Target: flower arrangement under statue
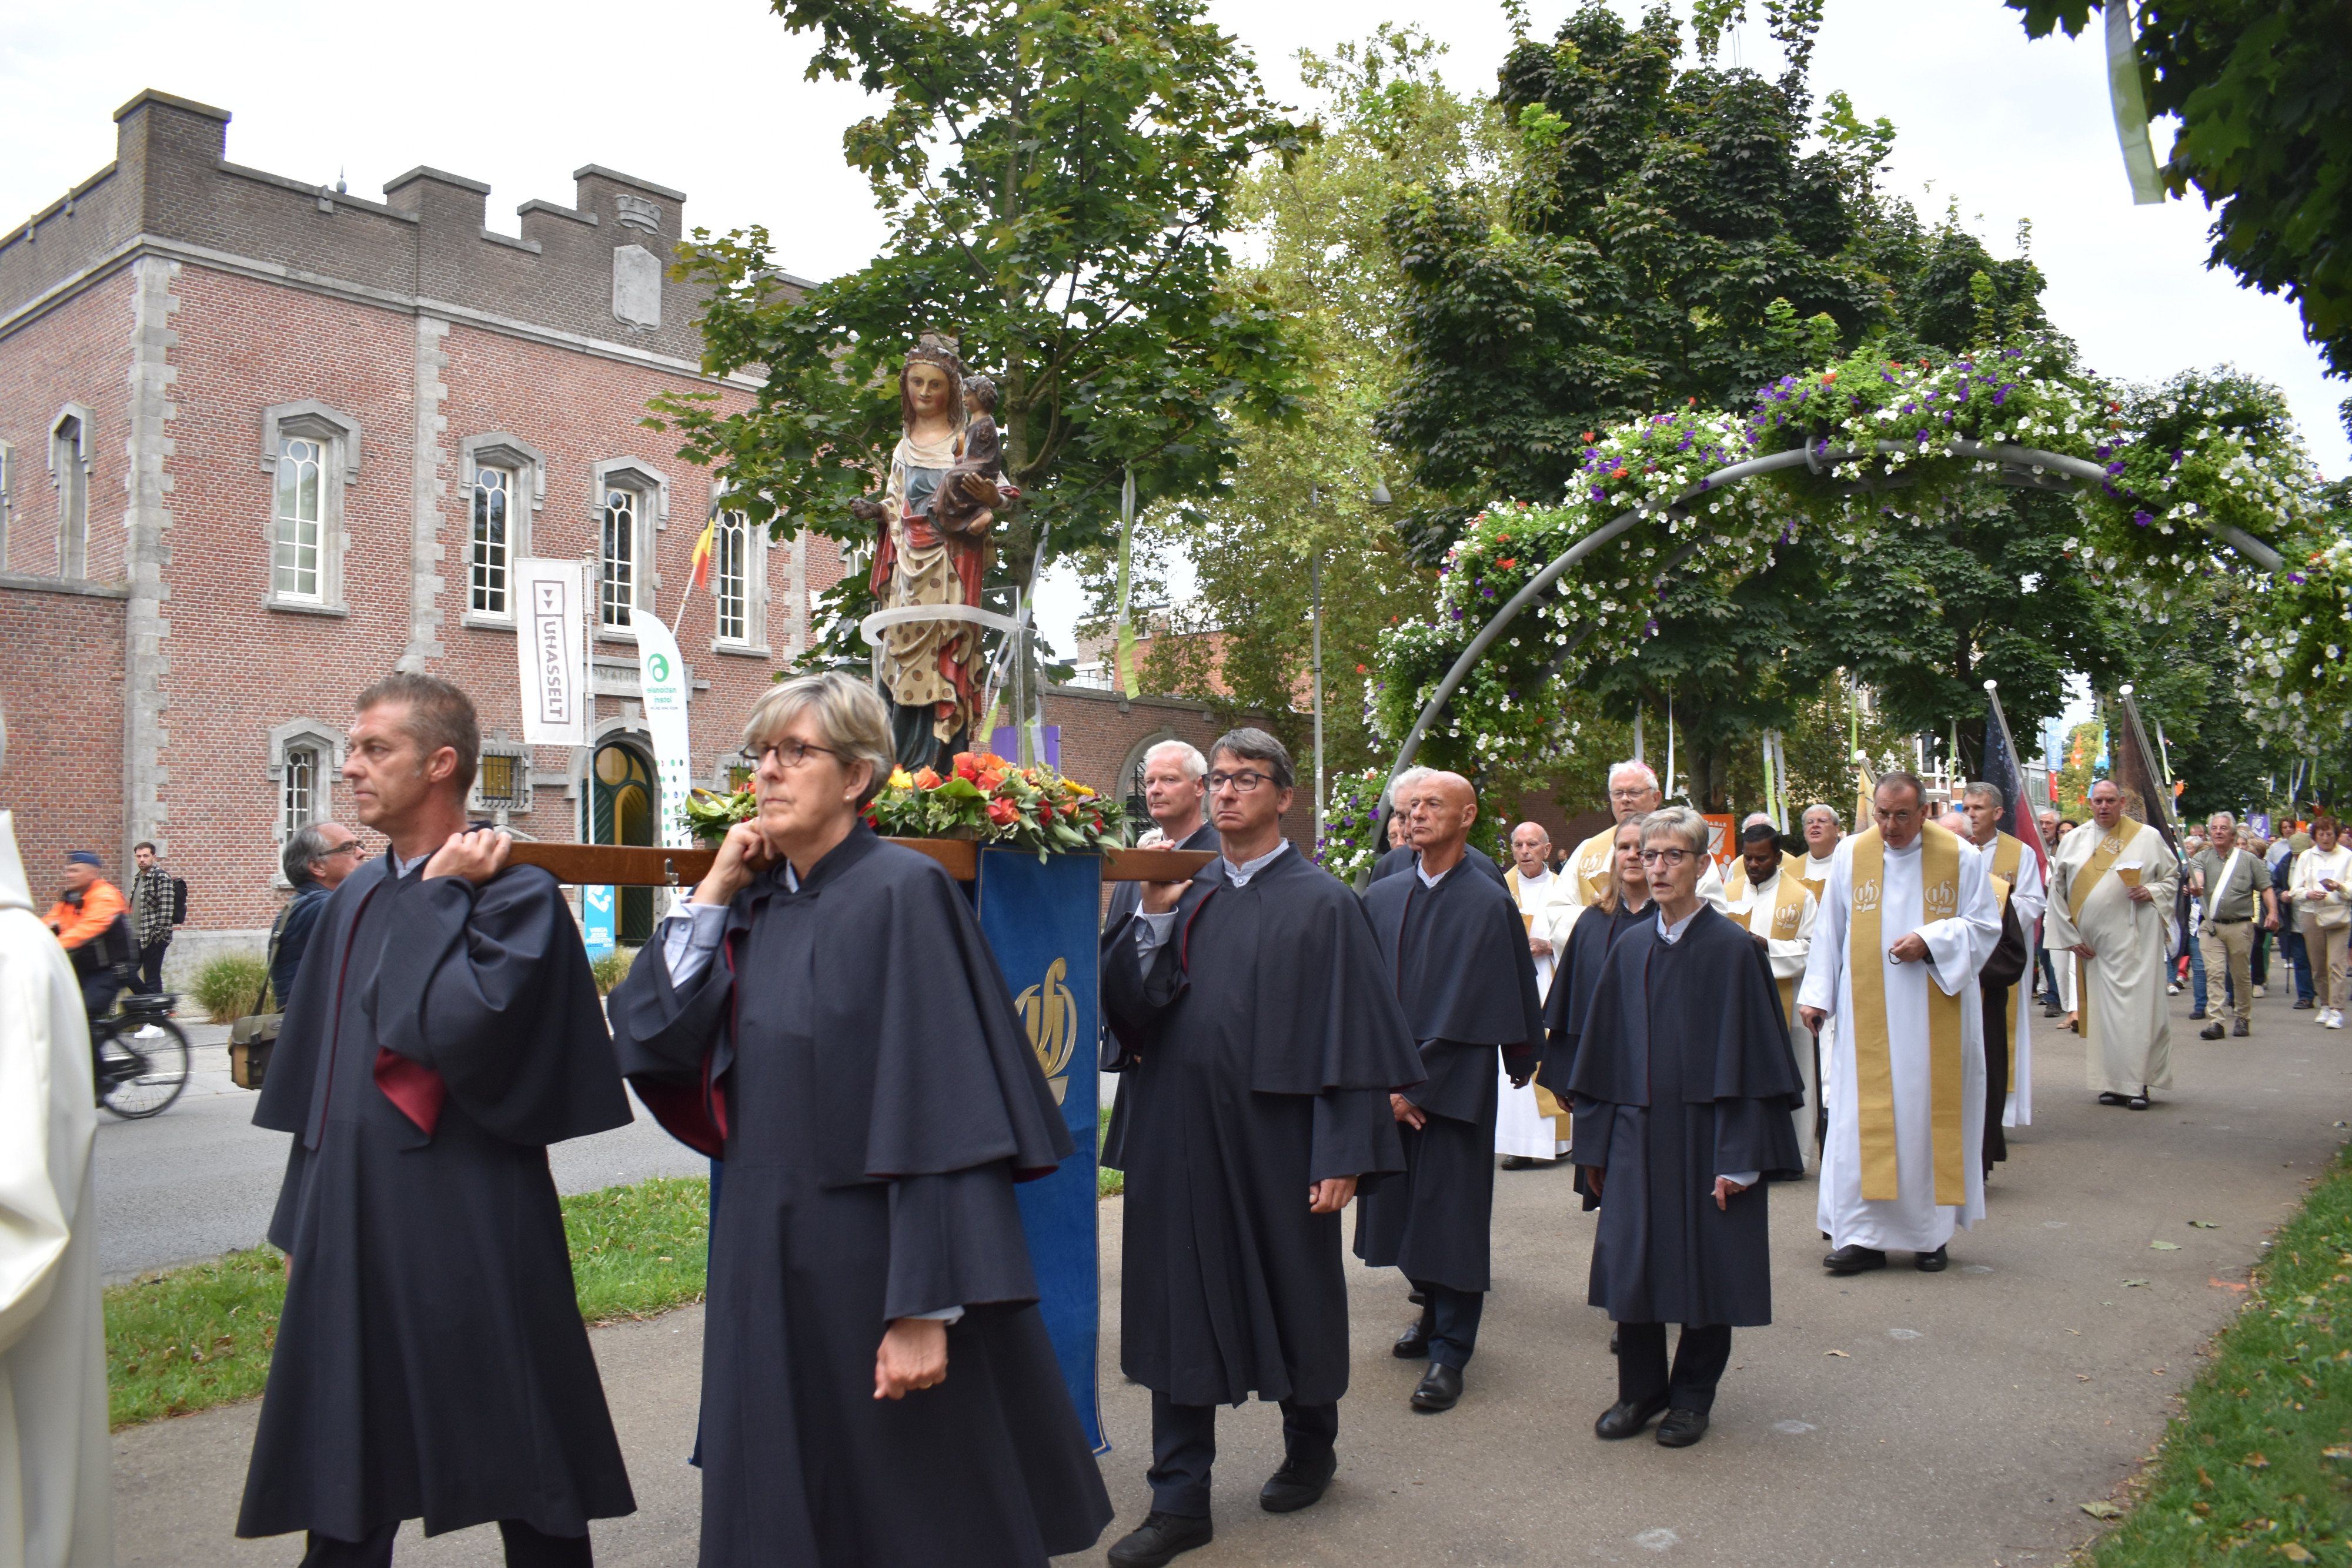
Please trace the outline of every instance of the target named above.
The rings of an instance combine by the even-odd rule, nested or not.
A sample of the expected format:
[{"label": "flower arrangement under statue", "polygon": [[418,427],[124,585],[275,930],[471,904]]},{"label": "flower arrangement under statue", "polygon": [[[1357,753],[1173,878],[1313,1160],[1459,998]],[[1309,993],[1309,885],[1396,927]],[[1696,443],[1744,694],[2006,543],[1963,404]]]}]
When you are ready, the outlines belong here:
[{"label": "flower arrangement under statue", "polygon": [[[949,774],[897,768],[865,812],[867,822],[885,836],[919,839],[956,839],[1034,851],[1039,855],[1094,852],[1125,845],[1125,808],[1045,767],[1023,768],[990,752],[955,754]],[[697,789],[687,805],[688,819],[698,839],[714,846],[736,822],[751,820],[756,813],[755,791],[749,788],[730,794]]]}]

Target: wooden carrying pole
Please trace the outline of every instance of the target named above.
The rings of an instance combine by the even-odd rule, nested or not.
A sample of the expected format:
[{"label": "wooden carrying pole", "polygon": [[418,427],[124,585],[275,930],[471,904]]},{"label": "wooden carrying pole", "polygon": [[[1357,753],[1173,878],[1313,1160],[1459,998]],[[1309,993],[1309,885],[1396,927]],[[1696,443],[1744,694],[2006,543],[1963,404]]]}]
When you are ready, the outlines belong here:
[{"label": "wooden carrying pole", "polygon": [[[600,885],[690,887],[701,881],[716,860],[716,851],[528,841],[518,840],[511,844],[510,863],[540,866],[562,883]],[[1100,853],[1104,881],[1178,881],[1189,879],[1213,858],[1213,852],[1158,849],[1104,849]],[[979,841],[936,839],[890,839],[892,842],[932,856],[958,881],[970,882],[977,878]]]}]

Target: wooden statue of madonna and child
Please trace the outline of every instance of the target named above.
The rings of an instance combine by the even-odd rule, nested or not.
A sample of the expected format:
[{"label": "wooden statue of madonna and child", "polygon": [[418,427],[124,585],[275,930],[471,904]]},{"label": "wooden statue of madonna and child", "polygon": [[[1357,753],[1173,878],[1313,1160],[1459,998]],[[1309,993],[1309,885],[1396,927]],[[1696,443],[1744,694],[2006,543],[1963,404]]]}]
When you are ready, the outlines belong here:
[{"label": "wooden statue of madonna and child", "polygon": [[[1000,437],[992,416],[997,390],[987,377],[969,377],[952,347],[928,335],[908,355],[898,376],[903,433],[892,454],[881,499],[852,502],[856,516],[880,526],[869,584],[878,609],[978,605],[993,550],[990,537],[998,511],[1018,501],[1019,490],[1002,483]],[[976,622],[946,617],[901,621],[885,627],[877,652],[881,692],[889,707],[897,760],[904,768],[948,769],[955,754],[971,747],[981,695],[978,675],[982,627]]]}]

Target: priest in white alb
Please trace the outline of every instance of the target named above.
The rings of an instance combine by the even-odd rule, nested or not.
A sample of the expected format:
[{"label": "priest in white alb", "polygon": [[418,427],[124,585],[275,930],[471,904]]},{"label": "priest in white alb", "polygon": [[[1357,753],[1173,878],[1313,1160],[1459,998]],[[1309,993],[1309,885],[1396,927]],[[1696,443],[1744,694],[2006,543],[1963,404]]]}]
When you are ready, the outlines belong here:
[{"label": "priest in white alb", "polygon": [[[0,810],[0,1563],[14,1568],[99,1568],[113,1563],[107,1381],[95,1249],[96,1219],[90,1168],[96,1120],[92,1062],[82,993],[64,951],[38,916],[14,837],[13,813]],[[5,750],[5,722],[0,722],[0,757]]]},{"label": "priest in white alb", "polygon": [[[1548,993],[1556,964],[1555,934],[1562,943],[1577,906],[1558,899],[1562,877],[1550,870],[1552,846],[1548,831],[1540,823],[1523,821],[1511,830],[1509,844],[1513,863],[1505,873],[1505,885],[1520,913],[1535,970],[1539,999]],[[1558,1159],[1569,1148],[1570,1116],[1549,1089],[1533,1082],[1514,1088],[1507,1067],[1497,1062],[1500,1078],[1496,1146],[1505,1170]]]},{"label": "priest in white alb", "polygon": [[[1615,875],[1613,854],[1616,828],[1629,818],[1658,810],[1664,802],[1656,773],[1643,761],[1628,760],[1612,764],[1607,775],[1608,803],[1612,813],[1611,824],[1589,838],[1574,851],[1563,873],[1559,897],[1579,907],[1596,904]],[[1721,911],[1727,909],[1723,882],[1711,859],[1703,869],[1697,891],[1701,899]]]},{"label": "priest in white alb", "polygon": [[[2046,905],[2046,876],[2040,852],[1999,827],[2008,804],[2003,789],[1988,781],[1976,781],[1963,788],[1962,800],[1969,829],[1969,841],[1981,852],[1989,852],[1988,869],[2009,890],[2006,898],[2027,947],[2027,977],[2033,975],[2032,952],[2039,935],[2037,927]],[[2031,1038],[2027,1017],[2032,986],[2021,984],[2008,988],[2004,1061],[1988,1062],[1995,1092],[1989,1096],[1989,1115],[1997,1108],[2001,1127],[2031,1125]]]},{"label": "priest in white alb", "polygon": [[1808,806],[1800,819],[1806,852],[1800,875],[1818,900],[1824,895],[1832,855],[1843,833],[1837,810],[1822,802]]},{"label": "priest in white alb", "polygon": [[1984,858],[1928,818],[1924,788],[1913,774],[1894,771],[1878,779],[1873,797],[1875,826],[1838,844],[1798,998],[1801,1019],[1818,1034],[1825,1019],[1838,1020],[1822,1067],[1828,1120],[1818,1198],[1818,1223],[1832,1242],[1824,1266],[1838,1275],[1885,1267],[1889,1250],[1909,1251],[1921,1272],[1942,1270],[1954,1228],[1969,1227],[1984,1214],[1981,1151],[1985,1085],[1981,1007],[1975,977],[2000,937],[2000,910]]},{"label": "priest in white alb", "polygon": [[2171,852],[2155,829],[2125,816],[2122,790],[2111,779],[2095,781],[2088,795],[2093,821],[2061,839],[2053,868],[2044,938],[2054,956],[2071,952],[2076,961],[2076,1003],[2090,1087],[2102,1104],[2147,1109],[2151,1090],[2170,1087],[2170,1038],[2166,971],[2179,871]]},{"label": "priest in white alb", "polygon": [[1794,1012],[1795,992],[1806,968],[1818,914],[1818,900],[1798,873],[1802,860],[1781,852],[1780,835],[1769,819],[1759,816],[1742,826],[1739,856],[1732,860],[1725,888],[1732,902],[1729,915],[1764,946],[1804,1088],[1804,1102],[1792,1114],[1807,1172],[1818,1170],[1819,1068],[1814,1037]]}]

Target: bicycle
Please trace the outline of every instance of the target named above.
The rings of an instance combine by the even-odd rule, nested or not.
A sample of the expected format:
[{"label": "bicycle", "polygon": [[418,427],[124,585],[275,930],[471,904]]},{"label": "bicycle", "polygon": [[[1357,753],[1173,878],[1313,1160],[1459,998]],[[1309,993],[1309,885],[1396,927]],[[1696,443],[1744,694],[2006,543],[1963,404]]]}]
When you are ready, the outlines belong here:
[{"label": "bicycle", "polygon": [[121,1015],[97,1019],[91,1024],[100,1071],[99,1103],[122,1119],[144,1119],[158,1114],[175,1102],[186,1086],[190,1071],[190,1047],[186,1036],[170,1015],[178,999],[175,994],[133,994],[121,997]]}]

